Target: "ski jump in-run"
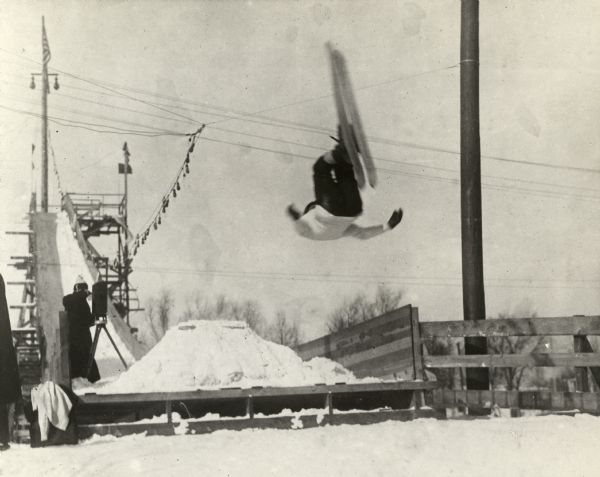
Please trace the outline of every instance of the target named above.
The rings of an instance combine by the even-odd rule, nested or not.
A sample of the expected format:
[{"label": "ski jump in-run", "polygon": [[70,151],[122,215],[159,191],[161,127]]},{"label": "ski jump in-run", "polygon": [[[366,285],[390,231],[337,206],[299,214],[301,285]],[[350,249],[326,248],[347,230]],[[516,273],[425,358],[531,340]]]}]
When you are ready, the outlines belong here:
[{"label": "ski jump in-run", "polygon": [[315,240],[332,240],[344,237],[353,237],[361,239],[369,239],[391,230],[400,223],[403,213],[401,208],[394,210],[387,223],[371,226],[361,226],[354,223],[363,212],[363,204],[360,191],[369,185],[374,188],[377,181],[376,171],[363,130],[343,56],[328,43],[327,47],[331,64],[335,102],[339,120],[337,145],[318,159],[313,166],[313,182],[315,194],[315,200],[309,203],[301,213],[293,204],[288,206],[287,213],[293,221],[295,229],[301,236]]}]

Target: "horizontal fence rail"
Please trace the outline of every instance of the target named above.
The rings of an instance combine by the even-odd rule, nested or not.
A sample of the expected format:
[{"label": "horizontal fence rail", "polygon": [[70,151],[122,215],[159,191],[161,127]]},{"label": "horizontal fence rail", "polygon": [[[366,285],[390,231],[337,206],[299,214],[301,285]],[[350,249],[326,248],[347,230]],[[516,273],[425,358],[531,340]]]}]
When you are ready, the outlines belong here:
[{"label": "horizontal fence rail", "polygon": [[482,320],[474,321],[458,321],[420,322],[420,329],[421,339],[426,339],[446,337],[452,338],[469,337],[493,337],[516,336],[549,336],[570,335],[574,336],[587,335],[600,335],[600,316],[574,316],[570,317],[526,318],[519,319],[515,318]]},{"label": "horizontal fence rail", "polygon": [[424,363],[426,368],[454,368],[459,367],[466,368],[529,367],[600,367],[600,353],[530,353],[528,354],[500,354],[478,355],[464,355],[424,356]]}]

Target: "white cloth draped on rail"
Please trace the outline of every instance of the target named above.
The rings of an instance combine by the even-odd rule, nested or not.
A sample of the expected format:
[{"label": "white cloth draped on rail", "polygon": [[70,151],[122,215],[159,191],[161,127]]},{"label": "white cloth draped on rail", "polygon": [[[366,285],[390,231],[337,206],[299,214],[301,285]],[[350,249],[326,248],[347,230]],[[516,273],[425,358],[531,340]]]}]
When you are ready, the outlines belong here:
[{"label": "white cloth draped on rail", "polygon": [[73,405],[68,396],[59,386],[52,382],[48,381],[33,388],[31,392],[31,397],[32,409],[38,411],[38,420],[40,431],[40,438],[42,442],[48,440],[49,423],[61,430],[65,431],[69,423],[69,415]]}]

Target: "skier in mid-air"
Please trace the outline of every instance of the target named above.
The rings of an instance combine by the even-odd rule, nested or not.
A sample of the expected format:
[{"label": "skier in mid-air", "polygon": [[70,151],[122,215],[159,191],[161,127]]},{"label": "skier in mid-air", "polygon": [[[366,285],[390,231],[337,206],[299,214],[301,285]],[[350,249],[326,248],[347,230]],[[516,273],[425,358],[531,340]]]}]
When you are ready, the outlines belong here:
[{"label": "skier in mid-air", "polygon": [[[313,166],[313,182],[315,194],[315,200],[309,203],[302,213],[292,204],[288,206],[287,213],[292,219],[297,233],[304,237],[315,240],[332,240],[344,237],[353,237],[361,239],[369,239],[391,230],[399,224],[404,213],[401,208],[394,210],[387,223],[371,226],[361,226],[354,223],[363,212],[363,204],[350,157],[342,141],[338,140],[336,146],[318,159]],[[337,134],[341,137],[340,127]]]}]

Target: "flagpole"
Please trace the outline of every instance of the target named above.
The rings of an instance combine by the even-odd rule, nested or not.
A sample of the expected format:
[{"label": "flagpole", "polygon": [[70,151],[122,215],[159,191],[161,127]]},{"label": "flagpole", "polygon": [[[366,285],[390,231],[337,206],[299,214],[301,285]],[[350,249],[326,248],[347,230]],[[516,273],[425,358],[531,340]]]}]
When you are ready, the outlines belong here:
[{"label": "flagpole", "polygon": [[42,158],[41,171],[42,175],[41,194],[41,206],[42,212],[48,213],[48,152],[47,129],[48,125],[47,110],[47,98],[49,86],[48,81],[48,71],[47,64],[49,60],[49,51],[45,28],[44,18],[42,15],[42,85],[41,89],[42,99]]}]

